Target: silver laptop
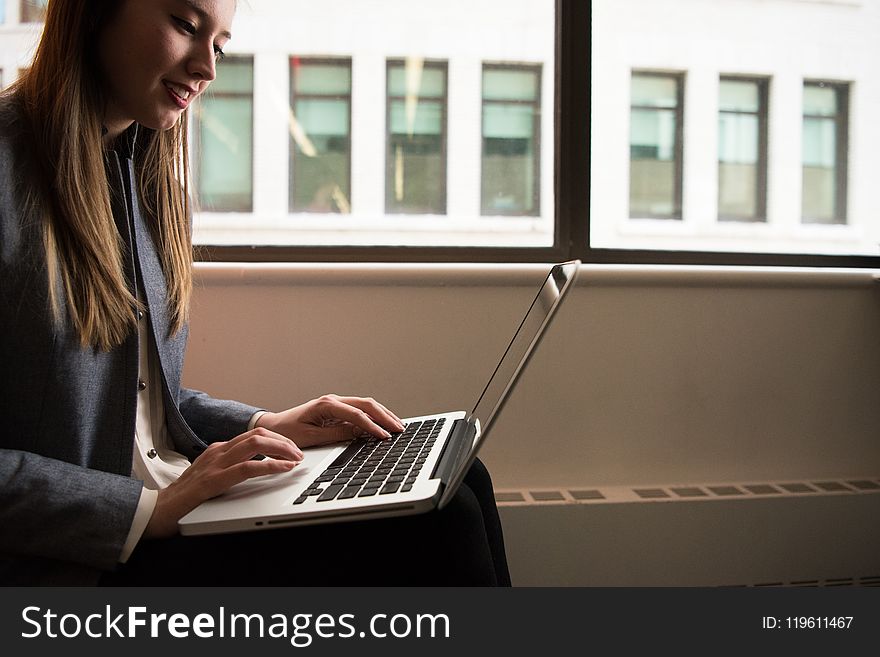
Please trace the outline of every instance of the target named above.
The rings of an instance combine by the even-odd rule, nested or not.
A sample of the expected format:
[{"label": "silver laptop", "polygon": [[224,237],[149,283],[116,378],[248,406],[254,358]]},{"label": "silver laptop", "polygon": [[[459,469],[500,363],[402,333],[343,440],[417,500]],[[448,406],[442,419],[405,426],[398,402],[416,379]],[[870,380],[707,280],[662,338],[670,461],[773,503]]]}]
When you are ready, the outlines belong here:
[{"label": "silver laptop", "polygon": [[404,419],[405,431],[384,440],[366,437],[345,443],[304,450],[305,459],[290,472],[251,479],[202,504],[178,521],[182,535],[193,535],[269,529],[288,526],[416,514],[445,506],[452,498],[543,335],[579,273],[580,261],[574,261],[553,265],[472,410],[434,414]]}]

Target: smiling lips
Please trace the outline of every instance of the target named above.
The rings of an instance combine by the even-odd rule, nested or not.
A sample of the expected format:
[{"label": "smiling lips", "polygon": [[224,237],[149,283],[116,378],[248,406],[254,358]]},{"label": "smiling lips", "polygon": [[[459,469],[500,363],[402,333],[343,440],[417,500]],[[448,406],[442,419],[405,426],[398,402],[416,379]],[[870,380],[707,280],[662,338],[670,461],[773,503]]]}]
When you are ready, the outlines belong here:
[{"label": "smiling lips", "polygon": [[186,108],[195,92],[188,87],[165,81],[164,84],[172,100],[182,109],[186,109]]}]

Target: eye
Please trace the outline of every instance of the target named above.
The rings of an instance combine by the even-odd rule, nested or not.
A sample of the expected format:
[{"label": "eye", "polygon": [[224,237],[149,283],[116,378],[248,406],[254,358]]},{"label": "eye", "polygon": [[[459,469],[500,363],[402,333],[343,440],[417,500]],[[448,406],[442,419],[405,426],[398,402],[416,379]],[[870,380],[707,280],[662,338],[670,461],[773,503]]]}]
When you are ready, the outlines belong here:
[{"label": "eye", "polygon": [[176,16],[172,16],[172,18],[179,27],[187,33],[192,35],[196,33],[196,28],[193,24],[186,20]]},{"label": "eye", "polygon": [[215,59],[218,63],[219,62],[224,60],[226,56],[222,49],[218,46],[214,46]]}]

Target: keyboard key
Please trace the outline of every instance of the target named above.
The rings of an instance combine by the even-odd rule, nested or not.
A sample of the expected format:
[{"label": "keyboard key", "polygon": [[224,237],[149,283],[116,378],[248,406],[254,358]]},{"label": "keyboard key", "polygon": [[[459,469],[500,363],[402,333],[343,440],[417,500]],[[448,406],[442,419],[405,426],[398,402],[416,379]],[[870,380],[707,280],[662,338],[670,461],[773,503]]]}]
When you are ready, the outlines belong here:
[{"label": "keyboard key", "polygon": [[385,494],[389,494],[397,492],[398,488],[400,487],[400,483],[398,482],[396,483],[388,483],[381,489],[380,494],[384,495]]},{"label": "keyboard key", "polygon": [[332,500],[343,490],[343,485],[339,484],[333,484],[328,487],[317,499],[317,501],[327,501]]},{"label": "keyboard key", "polygon": [[377,488],[364,488],[358,495],[358,497],[364,497],[376,495],[379,489]]},{"label": "keyboard key", "polygon": [[308,496],[304,495],[302,495],[296,499],[293,503],[294,504],[301,504],[308,499]]},{"label": "keyboard key", "polygon": [[348,499],[356,496],[360,490],[360,486],[348,486],[342,490],[339,494],[337,499]]}]

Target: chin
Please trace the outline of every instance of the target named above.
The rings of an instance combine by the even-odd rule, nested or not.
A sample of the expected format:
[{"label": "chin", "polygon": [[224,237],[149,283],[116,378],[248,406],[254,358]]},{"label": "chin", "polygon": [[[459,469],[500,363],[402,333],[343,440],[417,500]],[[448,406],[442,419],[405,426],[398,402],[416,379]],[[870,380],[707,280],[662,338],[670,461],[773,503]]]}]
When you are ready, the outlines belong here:
[{"label": "chin", "polygon": [[177,114],[170,117],[156,117],[139,121],[140,125],[153,130],[160,131],[166,131],[175,127],[180,120],[182,114]]}]

